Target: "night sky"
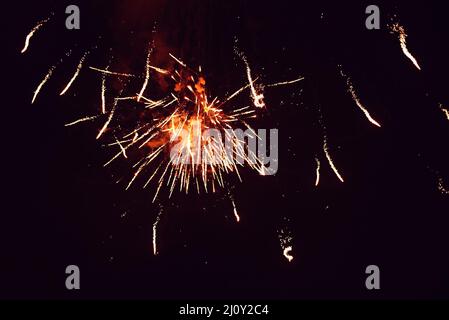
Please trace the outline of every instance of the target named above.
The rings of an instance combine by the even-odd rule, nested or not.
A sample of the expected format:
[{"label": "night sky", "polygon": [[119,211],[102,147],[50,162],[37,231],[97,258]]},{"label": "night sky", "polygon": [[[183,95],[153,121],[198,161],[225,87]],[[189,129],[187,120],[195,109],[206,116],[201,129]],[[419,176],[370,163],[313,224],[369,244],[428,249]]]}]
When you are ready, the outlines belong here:
[{"label": "night sky", "polygon": [[[438,104],[449,108],[448,80],[449,30],[442,1],[409,2],[233,1],[130,1],[61,1],[17,2],[3,9],[2,32],[2,125],[3,194],[0,289],[0,298],[57,299],[123,298],[158,299],[449,299],[449,197],[438,190],[439,178],[449,187],[449,123]],[[154,37],[160,49],[155,62],[163,62],[164,53],[172,52],[191,66],[203,66],[211,94],[222,96],[247,82],[244,67],[234,54],[235,38],[262,82],[271,83],[305,77],[302,83],[264,90],[267,111],[254,127],[279,129],[279,170],[276,176],[263,177],[248,169],[242,171],[243,183],[234,176],[228,177],[242,221],[236,224],[226,192],[198,195],[177,193],[169,200],[165,191],[159,200],[164,209],[158,229],[159,256],[153,256],[152,230],[160,205],[152,203],[155,186],[142,190],[142,182],[125,191],[130,172],[129,163],[122,161],[111,167],[102,168],[114,153],[95,138],[102,121],[66,128],[64,124],[99,111],[101,76],[84,69],[66,97],[58,96],[85,50],[93,49],[87,65],[105,66],[112,52],[117,70],[141,73],[145,63],[147,43]],[[408,47],[423,67],[420,73],[402,53],[397,36],[390,33],[387,25],[395,14],[408,33]],[[378,128],[369,123],[348,93],[345,80],[340,76],[338,64],[351,79],[361,101],[383,128]],[[81,31],[69,31],[64,27],[66,5],[77,4],[81,10]],[[68,291],[65,287],[65,267],[72,264],[81,267],[81,291]],[[374,264],[381,270],[381,290],[368,291],[365,287],[365,267]],[[278,236],[280,228],[291,231],[294,259],[290,264],[283,256]],[[381,13],[381,30],[366,30],[366,6],[377,3]],[[323,152],[323,129],[325,125],[330,152],[345,181],[341,184],[329,166]],[[54,11],[53,19],[35,34],[25,55],[19,54],[29,30]],[[34,104],[30,103],[35,89],[50,67],[64,58]],[[321,160],[321,185],[315,189],[315,155]]]}]

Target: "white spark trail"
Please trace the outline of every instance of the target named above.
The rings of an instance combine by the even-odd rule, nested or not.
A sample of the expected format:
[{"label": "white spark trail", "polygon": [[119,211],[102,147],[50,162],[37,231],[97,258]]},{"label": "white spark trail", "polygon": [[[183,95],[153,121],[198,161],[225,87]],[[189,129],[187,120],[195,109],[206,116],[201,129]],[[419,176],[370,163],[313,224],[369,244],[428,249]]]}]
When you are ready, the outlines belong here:
[{"label": "white spark trail", "polygon": [[164,69],[149,65],[149,68],[154,70],[162,74],[166,75],[170,74],[168,73],[170,72]]},{"label": "white spark trail", "polygon": [[60,96],[64,95],[69,89],[74,82],[78,76],[83,66],[85,60],[89,53],[87,51],[81,59],[73,76],[66,86],[62,91],[60,94]]},{"label": "white spark trail", "polygon": [[37,24],[30,32],[26,37],[24,46],[21,52],[22,54],[26,52],[29,46],[30,42],[31,39],[38,30],[51,19],[51,15],[50,17],[37,23]]},{"label": "white spark trail", "polygon": [[[249,88],[250,88],[251,84],[249,84],[247,85],[242,87],[236,91],[231,95],[224,100],[219,106],[220,107],[228,102],[237,96],[245,90]],[[255,81],[258,79],[256,78],[254,81]]]},{"label": "white spark trail", "polygon": [[348,91],[351,95],[354,101],[359,108],[364,114],[367,119],[373,124],[378,127],[382,127],[381,126],[375,119],[373,119],[369,112],[363,105],[358,97],[356,93],[353,85],[349,76],[346,75],[341,68],[339,65],[340,69],[340,73],[342,77],[346,80],[346,83],[348,87]]},{"label": "white spark trail", "polygon": [[160,210],[156,219],[156,220],[153,225],[153,253],[155,256],[158,255],[157,242],[157,228],[160,221],[161,216],[163,212],[162,207],[160,207]]},{"label": "white spark trail", "polygon": [[107,120],[103,127],[100,131],[96,138],[98,140],[104,133],[107,129],[114,116],[115,112],[118,102],[118,100],[115,100],[114,103],[113,107]]},{"label": "white spark trail", "polygon": [[89,69],[99,72],[106,75],[119,76],[128,77],[132,77],[136,78],[137,76],[132,74],[122,73],[114,72],[107,70],[94,67],[91,67],[90,65]]},{"label": "white spark trail", "polygon": [[238,213],[234,199],[231,196],[231,200],[233,207],[233,212],[237,222],[239,223],[241,220],[241,219]]},{"label": "white spark trail", "polygon": [[272,84],[266,85],[266,87],[274,87],[288,85],[296,83],[301,81],[305,79],[304,77],[300,77],[300,78],[290,81],[280,82]]},{"label": "white spark trail", "polygon": [[327,159],[331,167],[335,174],[341,182],[344,182],[344,180],[342,176],[341,176],[332,159],[329,152],[327,142],[327,137],[324,137],[323,148],[324,151]]},{"label": "white spark trail", "polygon": [[150,58],[153,50],[151,46],[148,50],[147,58],[146,62],[145,73],[145,79],[142,87],[140,93],[139,93],[137,98],[137,102],[141,102],[140,101],[147,87],[149,81],[150,75]]},{"label": "white spark trail", "polygon": [[398,36],[400,43],[401,48],[404,54],[414,65],[417,69],[421,71],[421,68],[417,60],[411,53],[408,49],[407,47],[407,43],[406,39],[408,35],[406,33],[405,28],[397,23],[394,24],[390,26],[392,32],[396,33]]},{"label": "white spark trail", "polygon": [[169,56],[175,60],[177,62],[184,67],[188,67],[187,66],[184,62],[177,58],[175,56],[170,53],[169,52]]},{"label": "white spark trail", "polygon": [[33,105],[38,95],[43,87],[46,83],[51,77],[53,73],[56,68],[56,65],[50,68],[46,76],[45,77],[38,86],[34,93],[33,100],[32,98],[32,103]]},{"label": "white spark trail", "polygon": [[96,116],[88,117],[83,118],[67,124],[65,124],[66,127],[73,126],[83,122],[91,121],[96,119],[100,116],[97,115]]},{"label": "white spark trail", "polygon": [[248,81],[248,83],[255,108],[261,108],[265,107],[265,104],[263,100],[264,99],[264,95],[262,93],[258,93],[254,84],[255,82],[252,77],[251,70],[250,66],[246,57],[241,51],[239,51],[237,47],[236,48],[235,46],[234,51],[241,59],[244,63],[245,64]]},{"label": "white spark trail", "polygon": [[315,158],[316,164],[317,164],[316,173],[316,179],[315,186],[318,187],[320,180],[320,170],[321,164],[319,159],[317,158]]},{"label": "white spark trail", "polygon": [[101,108],[102,114],[106,114],[106,76],[104,73],[102,76],[101,97]]},{"label": "white spark trail", "polygon": [[247,76],[251,91],[251,95],[252,95],[255,107],[260,108],[261,108],[265,107],[265,103],[263,102],[264,96],[263,94],[257,92],[256,88],[255,87],[253,79],[252,80],[251,70],[246,58],[242,54],[241,56],[246,66],[247,74]]}]

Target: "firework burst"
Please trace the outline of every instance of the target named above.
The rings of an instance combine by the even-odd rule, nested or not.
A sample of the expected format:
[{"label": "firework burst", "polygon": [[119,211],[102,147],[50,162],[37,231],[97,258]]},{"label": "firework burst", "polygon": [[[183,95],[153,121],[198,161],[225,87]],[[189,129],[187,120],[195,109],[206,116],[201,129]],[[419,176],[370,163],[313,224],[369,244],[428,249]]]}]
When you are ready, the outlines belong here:
[{"label": "firework burst", "polygon": [[[107,113],[107,119],[97,136],[98,140],[108,131],[112,132],[115,141],[108,146],[118,147],[117,152],[107,165],[122,156],[128,160],[127,153],[138,149],[142,155],[133,165],[134,172],[127,186],[128,190],[136,180],[147,171],[151,172],[144,185],[145,187],[152,181],[156,182],[156,191],[152,201],[155,201],[163,188],[168,189],[170,198],[176,189],[188,193],[192,187],[198,192],[215,192],[217,187],[225,188],[225,176],[233,173],[241,180],[239,167],[248,166],[262,175],[266,174],[263,162],[253,150],[245,151],[243,139],[235,133],[235,128],[242,128],[251,133],[253,139],[259,139],[255,130],[250,126],[249,121],[256,119],[260,108],[258,99],[253,106],[233,108],[229,103],[249,87],[253,93],[255,81],[250,78],[250,83],[241,87],[234,93],[222,99],[210,96],[206,86],[205,77],[200,68],[196,72],[172,54],[169,55],[176,63],[172,71],[150,65],[151,49],[148,54],[143,85],[139,93],[134,96],[116,97],[112,106]],[[151,113],[152,121],[136,123],[130,130],[124,130],[118,125],[113,125],[120,108],[127,101],[133,101],[141,105],[142,113]],[[171,90],[164,98],[154,99],[145,93],[152,92],[148,86],[152,72],[158,73],[171,82]],[[103,75],[116,76],[135,76],[90,67]],[[225,134],[227,144],[215,136],[208,134],[212,129]],[[105,88],[103,79],[102,86],[102,114],[105,108],[104,97]],[[70,123],[74,124],[92,120],[92,116]],[[249,68],[245,59],[245,64]]]},{"label": "firework burst", "polygon": [[[241,169],[248,168],[261,175],[268,174],[263,157],[245,146],[245,138],[235,132],[239,130],[249,133],[247,137],[257,140],[261,140],[256,129],[257,120],[268,108],[265,102],[265,89],[301,83],[303,77],[264,85],[251,67],[248,58],[235,47],[234,51],[243,63],[246,83],[236,85],[233,93],[220,97],[213,95],[208,83],[206,74],[201,67],[190,67],[183,58],[169,52],[170,65],[164,66],[152,65],[155,52],[154,42],[150,42],[146,53],[145,66],[141,75],[113,69],[110,60],[107,66],[86,66],[92,50],[84,52],[76,66],[75,71],[65,84],[59,95],[64,96],[72,87],[83,69],[96,73],[101,79],[99,94],[101,98],[98,114],[86,116],[66,124],[66,127],[103,120],[96,135],[97,140],[104,139],[107,147],[113,148],[115,154],[104,164],[105,168],[121,158],[132,166],[132,174],[126,185],[127,191],[140,181],[143,188],[154,185],[153,202],[159,202],[163,194],[172,197],[175,192],[214,193],[223,188],[231,203],[236,223],[242,221],[235,200],[226,182],[230,174],[242,181]],[[347,90],[356,105],[370,123],[377,127],[381,127],[360,100],[350,78],[339,65],[340,74],[346,82]],[[420,65],[407,47],[405,28],[397,23],[390,25],[391,32],[397,35],[404,55],[421,71]],[[343,176],[332,159],[325,127],[320,118],[323,131],[322,150],[323,156],[339,181],[344,182]],[[290,263],[293,259],[292,234],[285,228],[278,232],[283,255]],[[32,99],[33,104],[63,60],[51,67],[34,92]],[[158,255],[157,231],[164,208],[159,203],[159,211],[153,226],[153,254]],[[123,87],[117,95],[107,83],[112,79],[139,88],[131,92]],[[48,22],[49,18],[38,23],[27,36],[22,54],[28,50],[31,38]],[[124,123],[123,110],[133,110],[137,119],[131,123]],[[320,185],[320,172],[322,164],[317,154],[315,187]],[[447,196],[443,180],[438,178],[438,190]],[[248,93],[246,103],[236,99],[244,93]],[[439,104],[441,110],[449,120],[448,110]],[[161,78],[168,87],[157,86]]]}]

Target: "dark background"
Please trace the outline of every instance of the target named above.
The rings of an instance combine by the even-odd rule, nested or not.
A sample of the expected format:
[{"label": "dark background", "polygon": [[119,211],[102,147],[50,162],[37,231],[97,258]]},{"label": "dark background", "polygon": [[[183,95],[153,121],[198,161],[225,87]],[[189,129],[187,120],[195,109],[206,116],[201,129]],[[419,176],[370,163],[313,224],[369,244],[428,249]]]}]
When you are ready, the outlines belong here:
[{"label": "dark background", "polygon": [[[449,126],[437,103],[449,106],[447,82],[449,56],[447,14],[441,1],[375,3],[381,7],[382,30],[367,31],[365,24],[367,2],[267,1],[159,1],[76,1],[81,10],[81,31],[67,31],[64,26],[66,4],[60,1],[20,2],[2,6],[2,127],[3,193],[0,290],[1,298],[123,298],[178,299],[215,298],[290,299],[331,298],[372,299],[449,298],[449,198],[437,190],[439,176],[449,185],[447,141]],[[245,171],[243,184],[230,177],[242,223],[235,224],[231,204],[224,194],[195,196],[178,194],[170,200],[160,197],[165,210],[158,228],[159,256],[152,255],[152,228],[159,206],[151,203],[154,189],[141,190],[141,183],[124,192],[125,184],[114,181],[129,174],[125,165],[103,169],[112,152],[94,139],[101,122],[67,128],[63,124],[99,110],[99,76],[85,69],[67,96],[60,98],[58,94],[72,74],[84,50],[98,45],[87,64],[105,66],[110,47],[121,70],[139,73],[144,68],[146,48],[156,21],[161,55],[169,50],[193,67],[200,63],[207,72],[209,89],[221,96],[245,83],[244,68],[233,55],[234,37],[238,38],[239,48],[246,53],[254,72],[267,83],[307,77],[300,85],[265,90],[268,112],[257,126],[280,129],[280,166],[276,177],[261,177]],[[386,25],[395,13],[407,30],[409,50],[417,57],[424,71],[418,72],[402,53],[396,36],[389,33]],[[380,130],[370,124],[353,102],[338,71],[338,63],[351,76],[361,101],[383,126]],[[340,184],[323,156],[321,116],[325,124],[332,156],[346,183]],[[71,48],[73,54],[62,62],[34,105],[30,104],[33,92],[48,70]],[[288,264],[279,245],[278,230],[286,226],[293,235],[294,261]],[[81,268],[81,291],[65,290],[65,268],[72,263]],[[365,268],[372,263],[381,269],[381,291],[365,290]],[[26,34],[53,10],[55,17],[33,37],[27,54],[20,54]],[[321,186],[314,189],[316,153],[322,161]]]}]

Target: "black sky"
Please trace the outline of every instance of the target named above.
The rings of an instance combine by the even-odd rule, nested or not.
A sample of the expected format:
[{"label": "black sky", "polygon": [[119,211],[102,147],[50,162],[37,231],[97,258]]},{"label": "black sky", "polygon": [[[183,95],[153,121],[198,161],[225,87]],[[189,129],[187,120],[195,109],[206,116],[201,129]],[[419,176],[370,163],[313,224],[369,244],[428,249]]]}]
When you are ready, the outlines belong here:
[{"label": "black sky", "polygon": [[[80,32],[64,29],[65,4],[59,1],[19,2],[5,8],[1,28],[5,44],[2,48],[3,172],[4,207],[2,211],[2,264],[0,298],[192,298],[267,298],[272,299],[327,298],[425,298],[449,298],[448,216],[449,198],[437,191],[438,177],[444,178],[449,189],[448,144],[449,124],[437,103],[449,104],[447,85],[449,48],[444,6],[440,1],[377,3],[381,9],[381,31],[366,30],[364,10],[369,2],[249,1],[80,1],[82,25]],[[99,104],[99,77],[86,71],[65,98],[58,95],[84,50],[98,44],[91,63],[106,63],[110,47],[121,67],[137,72],[145,62],[145,47],[155,23],[161,52],[171,50],[189,64],[204,66],[211,89],[219,96],[245,82],[244,70],[237,65],[233,50],[235,36],[256,72],[267,82],[289,80],[301,75],[306,78],[300,85],[265,90],[268,112],[259,125],[280,130],[280,172],[274,177],[261,177],[245,171],[243,184],[231,179],[242,223],[234,223],[231,204],[224,194],[196,196],[176,195],[172,200],[161,200],[165,210],[158,231],[160,256],[152,256],[152,226],[159,207],[151,203],[154,190],[135,187],[129,191],[114,181],[127,174],[126,164],[109,169],[102,168],[111,153],[94,140],[99,123],[65,129],[65,123],[95,111]],[[396,36],[389,33],[387,25],[395,14],[408,31],[408,46],[421,63],[422,72],[418,72],[401,51]],[[351,78],[362,102],[383,126],[380,130],[370,124],[352,100],[338,71],[339,64]],[[294,260],[290,265],[282,255],[277,230],[287,225],[293,234]],[[75,264],[81,268],[82,291],[69,293],[64,286],[66,265]],[[322,116],[333,158],[346,180],[342,185],[328,166],[322,151]],[[30,104],[34,89],[46,73],[71,48],[73,55],[62,62],[34,105]],[[381,268],[381,291],[369,292],[364,288],[365,268],[372,263]],[[25,37],[36,22],[54,12],[56,16],[36,34],[26,55],[19,54]],[[314,188],[316,153],[322,161],[321,188]]]}]

